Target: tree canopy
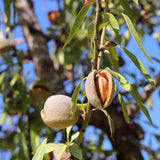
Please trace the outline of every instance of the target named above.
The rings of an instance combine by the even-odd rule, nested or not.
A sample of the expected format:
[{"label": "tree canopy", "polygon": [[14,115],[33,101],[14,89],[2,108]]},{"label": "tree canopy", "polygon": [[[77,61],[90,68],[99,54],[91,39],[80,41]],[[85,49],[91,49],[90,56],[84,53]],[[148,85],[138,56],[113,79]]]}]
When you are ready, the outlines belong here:
[{"label": "tree canopy", "polygon": [[[98,160],[112,159],[123,160],[142,160],[147,157],[152,160],[156,159],[160,159],[160,147],[158,144],[160,141],[159,126],[151,114],[151,110],[158,107],[158,99],[151,96],[154,91],[159,99],[160,74],[159,69],[160,58],[157,54],[154,45],[160,45],[160,4],[158,0],[145,0],[141,1],[135,0],[85,0],[81,1],[71,0],[46,0],[42,1],[34,0],[3,0],[0,4],[0,90],[0,154],[0,159],[6,157],[12,160],[30,159],[37,160],[66,159],[72,159],[87,160],[91,159]],[[148,52],[143,44],[146,37],[152,42],[147,42],[152,53]],[[143,128],[148,128],[155,131],[149,133],[149,141],[146,137],[147,131]],[[152,143],[157,144],[158,147],[153,147]],[[52,96],[53,100],[47,98]],[[144,122],[145,123],[141,123],[143,117]]]}]

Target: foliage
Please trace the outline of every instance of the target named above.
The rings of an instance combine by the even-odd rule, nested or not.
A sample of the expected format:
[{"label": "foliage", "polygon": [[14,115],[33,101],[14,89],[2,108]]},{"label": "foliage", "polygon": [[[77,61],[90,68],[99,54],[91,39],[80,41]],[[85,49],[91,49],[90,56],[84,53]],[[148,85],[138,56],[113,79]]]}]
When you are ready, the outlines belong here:
[{"label": "foliage", "polygon": [[[54,49],[47,49],[54,64],[54,70],[58,75],[59,79],[55,84],[44,80],[38,79],[38,85],[33,87],[35,95],[31,94],[31,90],[30,86],[36,82],[29,80],[34,68],[30,67],[30,63],[35,63],[34,58],[30,53],[30,49],[26,52],[24,48],[22,49],[18,46],[24,42],[19,42],[15,39],[14,35],[17,29],[19,20],[16,17],[17,13],[16,0],[3,0],[4,11],[0,11],[3,22],[3,27],[0,31],[0,91],[3,101],[3,110],[0,117],[0,126],[3,136],[0,136],[0,148],[11,151],[12,154],[11,159],[26,159],[40,160],[44,159],[49,160],[54,156],[58,159],[65,154],[70,158],[75,158],[80,160],[95,157],[99,159],[104,156],[108,157],[119,153],[115,150],[107,151],[103,149],[102,144],[104,142],[106,133],[102,132],[93,134],[98,137],[97,144],[91,143],[90,139],[85,139],[84,133],[87,127],[92,112],[95,112],[87,100],[83,85],[94,61],[99,65],[100,69],[107,69],[115,79],[116,84],[115,91],[116,91],[114,102],[121,104],[124,118],[127,124],[133,123],[134,119],[130,120],[127,106],[132,103],[136,102],[139,107],[151,124],[153,124],[151,117],[146,107],[141,100],[139,90],[141,85],[144,87],[146,83],[150,83],[154,89],[157,89],[149,72],[134,51],[129,51],[127,48],[132,35],[139,48],[147,59],[146,60],[152,61],[143,47],[141,40],[147,34],[160,34],[153,30],[157,27],[158,21],[158,1],[148,1],[138,2],[137,0],[131,1],[124,0],[108,1],[107,2],[99,0],[83,7],[83,2],[72,0],[61,1],[57,0],[57,4],[60,15],[55,24],[47,26],[46,33],[39,33],[49,41],[54,40]],[[65,130],[55,130],[45,126],[40,117],[40,113],[46,98],[42,99],[38,97],[43,97],[45,93],[57,94],[52,88],[59,86],[63,86],[63,91],[72,98],[71,104],[73,114],[77,105],[82,117],[82,124],[78,124],[69,127]],[[136,68],[141,72],[144,77],[141,84],[135,80],[134,83],[129,82],[130,77],[135,77],[136,75],[129,72],[120,61],[128,61],[121,56],[120,49],[129,58],[129,62],[133,62]],[[111,135],[107,136],[114,139],[114,133],[116,129],[112,115],[107,109],[101,109],[104,114],[109,125]],[[148,147],[147,152],[153,160],[159,154],[159,150],[152,152],[152,149]],[[98,28],[95,27],[95,20],[98,13],[97,9],[100,15],[98,19]],[[13,128],[4,129],[10,119]],[[57,143],[53,143],[60,134],[62,139]],[[98,38],[100,48],[96,48],[95,42]],[[100,2],[102,6],[99,11],[96,6]],[[95,50],[99,50],[99,55],[95,57]],[[154,137],[159,141],[159,135],[153,134]],[[156,40],[160,42],[159,36],[155,36]],[[109,46],[109,44],[114,42],[115,46]],[[152,107],[151,101],[149,98],[148,103]],[[100,56],[100,64],[96,61]],[[32,31],[34,36],[37,32]],[[36,3],[30,1],[32,8],[32,4]],[[123,73],[124,69],[127,74]],[[96,36],[96,29],[98,33]],[[103,29],[105,33],[103,36]]]}]

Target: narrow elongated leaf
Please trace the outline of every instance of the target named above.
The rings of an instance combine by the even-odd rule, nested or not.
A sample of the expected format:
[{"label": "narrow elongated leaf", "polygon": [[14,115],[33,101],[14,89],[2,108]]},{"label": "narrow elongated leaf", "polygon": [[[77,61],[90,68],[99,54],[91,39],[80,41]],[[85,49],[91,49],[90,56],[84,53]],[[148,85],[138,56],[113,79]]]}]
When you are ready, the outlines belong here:
[{"label": "narrow elongated leaf", "polygon": [[0,118],[0,126],[3,126],[4,122],[5,123],[7,115],[7,113],[5,111],[1,113]]},{"label": "narrow elongated leaf", "polygon": [[79,132],[77,132],[75,133],[71,136],[71,143],[79,136]]},{"label": "narrow elongated leaf", "polygon": [[111,56],[111,61],[112,65],[116,72],[120,71],[119,70],[119,60],[117,52],[115,48],[108,48],[109,51]]},{"label": "narrow elongated leaf", "polygon": [[48,139],[45,139],[38,148],[32,160],[43,160],[45,148],[47,140]]},{"label": "narrow elongated leaf", "polygon": [[31,125],[30,130],[30,134],[32,145],[34,150],[36,150],[40,143],[40,138],[39,131],[36,125],[32,124],[34,125]]},{"label": "narrow elongated leaf", "polygon": [[60,144],[51,143],[47,143],[45,146],[44,154],[54,151],[59,145]]},{"label": "narrow elongated leaf", "polygon": [[[109,56],[109,59],[112,65],[116,72],[120,71],[119,70],[119,60],[117,52],[115,48],[115,47],[111,48],[108,48],[108,49],[110,53],[108,56]],[[111,39],[109,37],[105,36],[105,40],[107,41],[111,41]]]},{"label": "narrow elongated leaf", "polygon": [[119,82],[120,80],[120,86],[124,89],[129,92],[136,102],[137,104],[146,116],[151,124],[153,124],[150,116],[148,111],[141,100],[138,93],[137,92],[134,88],[132,84],[127,82],[125,78],[120,74],[111,70],[108,68],[105,69],[110,72],[112,76],[114,76]]},{"label": "narrow elongated leaf", "polygon": [[147,100],[147,103],[150,109],[153,109],[153,101],[151,97],[150,96]]},{"label": "narrow elongated leaf", "polygon": [[134,55],[129,51],[126,49],[120,46],[117,46],[122,49],[132,61],[135,65],[140,71],[152,86],[154,89],[156,88],[153,80],[150,76],[146,69],[145,68],[142,62]]},{"label": "narrow elongated leaf", "polygon": [[75,89],[72,95],[71,100],[71,106],[72,112],[74,115],[75,111],[77,102],[80,89],[82,82],[87,78],[83,78],[76,88]]},{"label": "narrow elongated leaf", "polygon": [[61,145],[57,153],[57,159],[59,159],[62,155],[66,149],[67,147],[67,145],[65,144],[63,145]]},{"label": "narrow elongated leaf", "polygon": [[121,95],[118,90],[117,86],[115,84],[115,89],[117,93],[119,100],[121,104],[124,117],[127,123],[131,123],[130,122],[128,114],[127,108],[122,96]]},{"label": "narrow elongated leaf", "polygon": [[119,32],[119,24],[117,20],[114,16],[114,15],[110,13],[105,13],[107,14],[109,18],[109,22],[111,26],[115,32]]},{"label": "narrow elongated leaf", "polygon": [[111,133],[111,135],[112,137],[115,131],[115,129],[114,124],[112,119],[106,110],[102,109],[102,110],[108,119],[109,124]]},{"label": "narrow elongated leaf", "polygon": [[83,21],[86,16],[86,15],[88,12],[91,6],[91,5],[87,6],[82,7],[82,8],[78,14],[72,27],[68,37],[64,45],[64,47],[68,44],[79,29],[79,28],[81,25]]},{"label": "narrow elongated leaf", "polygon": [[141,50],[148,59],[149,60],[153,63],[152,61],[146,52],[144,48],[138,35],[134,26],[132,22],[128,16],[126,14],[122,13],[122,15],[126,22],[131,33],[137,44]]},{"label": "narrow elongated leaf", "polygon": [[88,36],[91,42],[93,41],[94,33],[94,23],[92,21],[88,26],[87,30],[88,28]]},{"label": "narrow elongated leaf", "polygon": [[66,131],[67,135],[67,142],[69,142],[70,130],[71,132],[72,126],[68,126],[70,127],[67,127]]},{"label": "narrow elongated leaf", "polygon": [[113,76],[119,81],[122,83],[125,83],[123,84],[127,83],[126,79],[119,73],[115,72],[109,68],[107,67],[108,68],[104,68],[109,72],[110,72],[112,76]]},{"label": "narrow elongated leaf", "polygon": [[19,139],[19,143],[20,149],[19,154],[20,152],[19,156],[22,158],[24,159],[22,160],[28,160],[29,159],[28,150],[26,138],[24,132],[21,131],[21,132],[18,137]]},{"label": "narrow elongated leaf", "polygon": [[80,160],[84,159],[83,158],[83,154],[81,148],[75,143],[73,143],[70,147],[71,154],[76,158]]},{"label": "narrow elongated leaf", "polygon": [[12,1],[10,0],[5,0],[4,4],[5,14],[6,18],[5,16],[5,22],[7,27],[9,27],[10,23],[11,11],[11,5]]},{"label": "narrow elongated leaf", "polygon": [[128,83],[126,84],[120,84],[122,88],[129,92],[136,102],[137,104],[143,112],[148,119],[151,124],[153,124],[152,121],[152,120],[148,111],[143,103],[140,98],[138,93],[137,92],[134,88],[132,84]]},{"label": "narrow elongated leaf", "polygon": [[123,8],[125,12],[132,22],[133,22],[133,13],[129,5],[128,0],[120,0],[120,3]]}]

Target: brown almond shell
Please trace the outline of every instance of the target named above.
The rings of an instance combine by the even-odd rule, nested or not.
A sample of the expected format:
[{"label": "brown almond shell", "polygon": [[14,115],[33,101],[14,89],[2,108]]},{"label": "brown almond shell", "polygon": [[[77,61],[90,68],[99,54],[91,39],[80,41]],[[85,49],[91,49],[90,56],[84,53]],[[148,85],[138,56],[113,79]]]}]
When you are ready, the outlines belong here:
[{"label": "brown almond shell", "polygon": [[[100,109],[102,109],[110,105],[113,99],[114,93],[114,81],[111,75],[108,71],[104,70],[103,69],[100,73],[96,70],[93,70],[88,76],[86,80],[85,87],[86,95],[88,99],[91,104],[92,105],[97,108]],[[106,92],[105,92],[102,94],[107,95],[107,97],[104,102],[103,104],[101,98],[102,98],[99,92],[98,91],[97,87],[98,87],[96,82],[96,78],[97,74],[98,74],[103,77],[105,78],[108,83],[108,85],[103,87],[106,88]]]}]

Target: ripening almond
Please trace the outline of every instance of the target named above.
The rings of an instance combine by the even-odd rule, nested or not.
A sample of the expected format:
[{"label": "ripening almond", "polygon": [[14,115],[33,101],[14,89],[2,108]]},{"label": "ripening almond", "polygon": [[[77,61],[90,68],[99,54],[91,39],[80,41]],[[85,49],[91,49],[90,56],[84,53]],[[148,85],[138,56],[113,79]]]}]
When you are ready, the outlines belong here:
[{"label": "ripening almond", "polygon": [[102,109],[108,106],[109,106],[113,99],[114,93],[114,83],[113,79],[111,75],[108,71],[104,70],[103,69],[100,73],[96,70],[93,70],[88,76],[86,80],[85,87],[86,95],[90,103],[95,107],[99,109]]},{"label": "ripening almond", "polygon": [[60,13],[61,12],[52,10],[48,12],[48,18],[51,24],[55,25],[56,24],[57,24],[58,19],[60,15]]},{"label": "ripening almond", "polygon": [[76,110],[76,113],[72,114],[71,107],[71,98],[67,96],[63,95],[53,95],[55,96],[50,96],[46,101],[44,105],[44,109],[41,110],[41,115],[42,119],[46,124],[47,125],[52,128],[57,129],[61,129],[66,128],[74,124],[78,121],[79,117],[78,110]]}]

